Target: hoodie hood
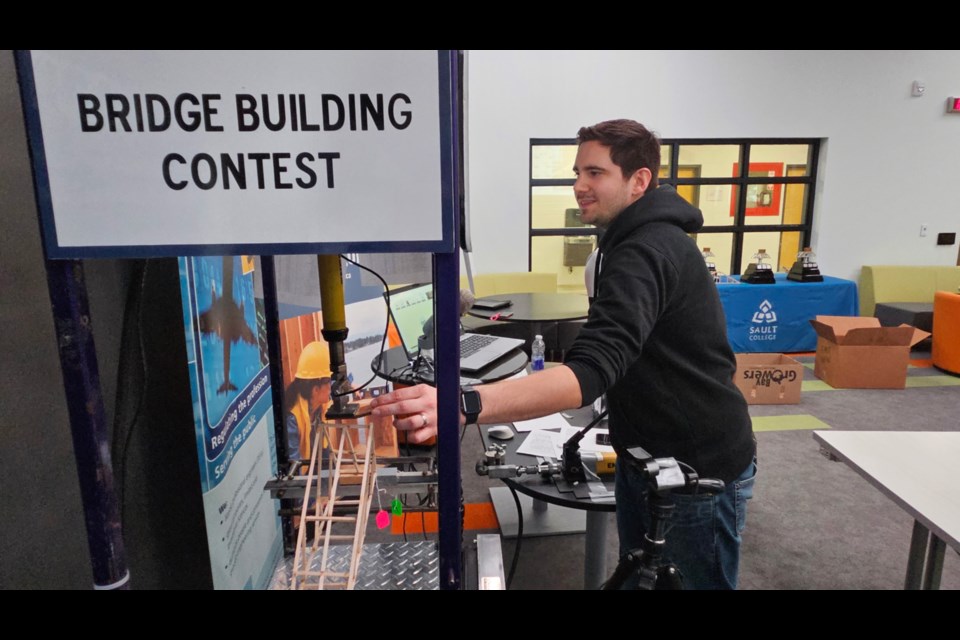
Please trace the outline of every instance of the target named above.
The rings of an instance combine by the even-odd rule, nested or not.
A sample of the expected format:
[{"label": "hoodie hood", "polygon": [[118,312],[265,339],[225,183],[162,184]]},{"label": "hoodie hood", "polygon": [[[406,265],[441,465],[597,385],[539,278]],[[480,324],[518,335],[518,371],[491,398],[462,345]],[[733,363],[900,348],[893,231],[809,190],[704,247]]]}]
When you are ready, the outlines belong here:
[{"label": "hoodie hood", "polygon": [[656,189],[647,193],[617,216],[605,232],[600,242],[601,250],[606,251],[615,243],[617,238],[622,238],[627,236],[638,227],[653,223],[667,223],[678,227],[687,233],[693,233],[702,228],[704,220],[701,211],[687,202],[669,185],[661,185]]}]

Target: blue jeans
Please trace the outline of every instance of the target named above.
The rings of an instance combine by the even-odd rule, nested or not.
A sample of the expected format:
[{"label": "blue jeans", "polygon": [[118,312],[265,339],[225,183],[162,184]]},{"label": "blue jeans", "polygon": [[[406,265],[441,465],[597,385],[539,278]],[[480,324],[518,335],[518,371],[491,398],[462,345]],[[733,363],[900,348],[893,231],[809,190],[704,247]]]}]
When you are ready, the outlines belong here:
[{"label": "blue jeans", "polygon": [[[755,459],[735,481],[727,484],[724,492],[715,496],[676,494],[672,496],[676,507],[666,529],[665,561],[674,563],[683,575],[684,589],[735,589],[738,581],[741,534],[745,525],[747,501],[752,497],[757,468]],[[630,550],[639,549],[651,521],[647,506],[646,481],[636,470],[625,465],[616,467],[616,508],[621,557]],[[635,578],[625,583],[625,588],[635,588],[637,583]]]}]

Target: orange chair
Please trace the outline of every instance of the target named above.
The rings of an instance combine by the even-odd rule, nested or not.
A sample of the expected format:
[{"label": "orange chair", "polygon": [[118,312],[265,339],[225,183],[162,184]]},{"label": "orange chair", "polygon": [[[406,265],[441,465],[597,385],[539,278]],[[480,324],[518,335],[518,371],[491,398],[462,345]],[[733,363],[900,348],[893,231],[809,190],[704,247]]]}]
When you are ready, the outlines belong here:
[{"label": "orange chair", "polygon": [[937,368],[960,376],[960,294],[943,291],[936,291],[934,301],[932,361]]}]

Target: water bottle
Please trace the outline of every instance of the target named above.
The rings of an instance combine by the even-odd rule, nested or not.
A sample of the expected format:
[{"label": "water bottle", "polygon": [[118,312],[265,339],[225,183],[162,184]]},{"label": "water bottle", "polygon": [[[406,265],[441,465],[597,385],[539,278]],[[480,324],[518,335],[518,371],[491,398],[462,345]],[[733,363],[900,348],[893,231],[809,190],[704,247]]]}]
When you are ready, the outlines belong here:
[{"label": "water bottle", "polygon": [[531,355],[531,367],[533,371],[539,371],[545,369],[545,344],[541,335],[536,335],[532,344]]}]

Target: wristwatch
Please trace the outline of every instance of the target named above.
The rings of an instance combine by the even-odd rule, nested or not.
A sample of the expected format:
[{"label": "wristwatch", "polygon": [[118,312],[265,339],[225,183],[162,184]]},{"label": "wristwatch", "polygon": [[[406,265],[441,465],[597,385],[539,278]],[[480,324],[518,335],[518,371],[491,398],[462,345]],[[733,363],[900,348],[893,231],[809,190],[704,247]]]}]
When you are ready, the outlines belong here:
[{"label": "wristwatch", "polygon": [[480,395],[478,391],[472,388],[461,388],[461,411],[464,415],[466,419],[466,424],[473,424],[477,423],[479,415],[482,410],[482,404]]}]

